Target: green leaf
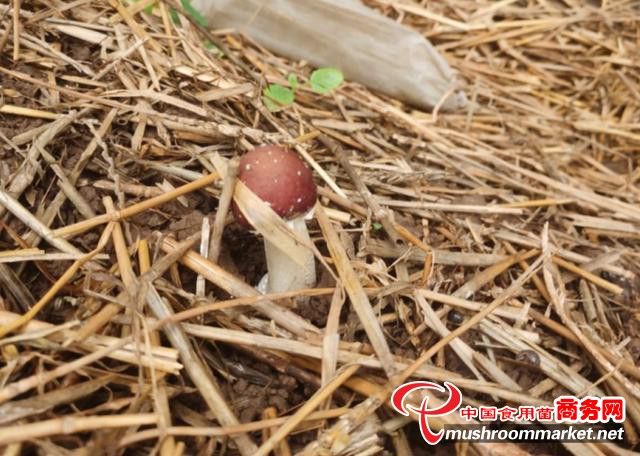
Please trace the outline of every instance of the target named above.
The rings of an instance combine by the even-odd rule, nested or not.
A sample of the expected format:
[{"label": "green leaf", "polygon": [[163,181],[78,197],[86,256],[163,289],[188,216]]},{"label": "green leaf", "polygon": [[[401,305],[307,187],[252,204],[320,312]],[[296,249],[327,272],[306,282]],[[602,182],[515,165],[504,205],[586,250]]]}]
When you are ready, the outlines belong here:
[{"label": "green leaf", "polygon": [[199,24],[204,27],[208,27],[208,21],[197,9],[193,7],[190,0],[181,0],[182,6],[187,13]]},{"label": "green leaf", "polygon": [[292,73],[288,75],[288,81],[291,88],[294,92],[296,91],[299,85],[298,80],[296,75]]},{"label": "green leaf", "polygon": [[177,12],[174,8],[171,8],[169,12],[172,22],[177,25],[181,25],[180,18]]},{"label": "green leaf", "polygon": [[278,84],[271,84],[263,90],[263,95],[268,98],[272,100],[283,106],[287,106],[292,104],[295,100],[295,96],[294,92],[290,89],[285,87]]},{"label": "green leaf", "polygon": [[376,231],[380,231],[382,228],[382,224],[378,222],[374,222],[372,225],[373,230]]},{"label": "green leaf", "polygon": [[326,93],[338,87],[344,81],[344,76],[340,70],[333,68],[321,68],[312,72],[310,79],[311,90],[320,94]]}]

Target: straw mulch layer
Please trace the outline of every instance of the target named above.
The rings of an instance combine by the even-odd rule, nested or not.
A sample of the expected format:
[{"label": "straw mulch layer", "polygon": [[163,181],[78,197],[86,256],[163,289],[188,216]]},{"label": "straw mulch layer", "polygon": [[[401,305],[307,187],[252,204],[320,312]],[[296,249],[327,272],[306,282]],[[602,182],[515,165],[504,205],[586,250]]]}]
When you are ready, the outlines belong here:
[{"label": "straw mulch layer", "polygon": [[[369,5],[425,34],[457,69],[470,106],[461,112],[419,112],[349,81],[328,95],[300,89],[293,106],[270,114],[259,97],[266,82],[285,83],[291,72],[304,82],[313,68],[275,56],[246,38],[223,31],[207,37],[183,16],[176,26],[164,2],[145,12],[148,1],[125,6],[117,1],[14,1],[0,5],[0,349],[0,444],[7,454],[329,454],[426,454],[416,423],[387,407],[390,388],[409,378],[455,382],[466,405],[545,405],[562,395],[618,395],[627,398],[626,442],[543,445],[488,443],[440,446],[445,452],[619,454],[638,445],[640,426],[640,248],[640,12],[637,1],[615,0],[591,3],[575,1],[429,2],[428,9],[417,2],[371,1]],[[238,228],[226,209],[234,178],[222,179],[230,160],[257,145],[275,143],[293,146],[313,168],[320,190],[319,208],[309,225],[318,256],[318,288],[259,301],[254,287],[266,270],[261,236]],[[454,414],[429,422],[434,429],[461,420]],[[429,408],[444,397],[434,395]]]}]

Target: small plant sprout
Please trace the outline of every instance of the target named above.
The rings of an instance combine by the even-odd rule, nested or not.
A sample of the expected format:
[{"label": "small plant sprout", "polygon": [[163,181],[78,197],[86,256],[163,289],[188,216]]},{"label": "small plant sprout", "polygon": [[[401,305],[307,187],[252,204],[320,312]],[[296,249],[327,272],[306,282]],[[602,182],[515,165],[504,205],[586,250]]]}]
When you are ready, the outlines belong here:
[{"label": "small plant sprout", "polygon": [[310,77],[310,82],[311,90],[317,93],[322,94],[327,93],[340,86],[344,79],[344,77],[341,71],[335,68],[320,68],[314,71],[313,71]]},{"label": "small plant sprout", "polygon": [[[287,79],[290,87],[285,87],[279,84],[269,84],[263,91],[263,100],[267,108],[271,111],[275,111],[283,107],[293,104],[295,100],[295,94],[300,85],[297,76],[293,73],[288,75]],[[340,86],[344,79],[342,72],[334,68],[319,68],[311,73],[309,80],[309,88],[314,92],[320,94],[327,93]]]},{"label": "small plant sprout", "polygon": [[288,81],[291,88],[294,92],[297,90],[299,83],[296,75],[292,73],[287,77]]},{"label": "small plant sprout", "polygon": [[[284,219],[289,227],[304,241],[310,242],[305,219],[310,213],[317,199],[317,192],[311,171],[297,154],[288,149],[274,145],[256,148],[244,155],[240,161],[238,177],[249,189],[270,206],[275,213]],[[316,280],[315,260],[313,253],[305,246],[296,244],[295,248],[300,250],[291,255],[284,251],[278,246],[265,239],[265,250],[268,272],[258,287],[259,291],[282,292],[314,287]],[[232,210],[238,223],[247,228],[251,227],[235,203]],[[303,259],[302,265],[293,260],[292,256]]]},{"label": "small plant sprout", "polygon": [[263,99],[266,106],[270,111],[274,111],[283,106],[290,106],[295,100],[295,91],[279,84],[269,84],[263,91],[264,98]]}]

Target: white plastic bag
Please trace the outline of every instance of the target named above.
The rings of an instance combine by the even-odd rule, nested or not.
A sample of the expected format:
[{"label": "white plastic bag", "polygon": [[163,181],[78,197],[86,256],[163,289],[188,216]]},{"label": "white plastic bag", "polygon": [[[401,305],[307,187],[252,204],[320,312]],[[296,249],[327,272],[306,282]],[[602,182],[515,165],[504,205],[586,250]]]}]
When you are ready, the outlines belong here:
[{"label": "white plastic bag", "polygon": [[192,0],[192,5],[200,11],[214,28],[232,28],[248,36],[264,47],[291,59],[308,61],[318,67],[335,67],[341,69],[347,78],[421,108],[430,108],[438,104],[447,93],[447,98],[442,105],[442,109],[458,109],[467,103],[464,93],[455,91],[455,75],[446,61],[429,42],[416,32],[395,22],[363,5],[357,0]]}]

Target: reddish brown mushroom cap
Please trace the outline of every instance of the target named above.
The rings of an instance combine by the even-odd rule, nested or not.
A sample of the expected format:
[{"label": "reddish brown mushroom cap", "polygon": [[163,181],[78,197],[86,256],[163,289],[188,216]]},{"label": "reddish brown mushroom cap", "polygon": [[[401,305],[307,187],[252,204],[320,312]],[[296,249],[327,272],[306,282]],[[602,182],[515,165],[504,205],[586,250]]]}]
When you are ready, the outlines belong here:
[{"label": "reddish brown mushroom cap", "polygon": [[[238,178],[251,190],[264,201],[281,217],[288,220],[303,214],[312,208],[315,203],[317,196],[316,188],[311,171],[295,152],[280,146],[271,145],[256,148],[244,155],[241,160],[239,166]],[[234,202],[233,212],[237,221],[246,227],[250,226]]]}]

